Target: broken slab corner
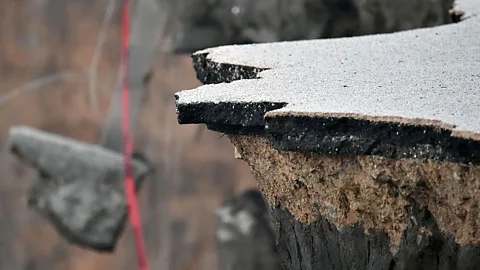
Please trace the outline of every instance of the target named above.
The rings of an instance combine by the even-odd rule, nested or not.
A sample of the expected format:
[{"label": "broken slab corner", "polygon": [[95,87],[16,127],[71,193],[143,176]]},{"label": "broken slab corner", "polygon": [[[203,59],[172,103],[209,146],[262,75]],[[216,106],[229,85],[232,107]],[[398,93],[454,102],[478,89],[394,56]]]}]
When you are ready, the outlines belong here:
[{"label": "broken slab corner", "polygon": [[[198,78],[206,85],[190,90],[176,93],[177,114],[180,124],[205,123],[210,129],[226,133],[235,147],[235,156],[248,163],[269,206],[276,225],[277,246],[286,269],[317,269],[327,266],[338,269],[480,269],[480,96],[477,91],[480,80],[480,17],[469,17],[459,23],[395,33],[360,37],[219,47],[205,50],[193,55]],[[480,12],[478,1],[466,0],[460,2],[463,9],[469,15]]]},{"label": "broken slab corner", "polygon": [[[72,243],[101,252],[113,252],[125,224],[127,213],[127,205],[124,189],[124,179],[123,154],[112,151],[103,147],[82,142],[69,138],[28,127],[20,126],[10,128],[9,147],[13,154],[19,159],[37,170],[37,175],[30,187],[28,193],[28,205],[33,208],[52,223],[60,234]],[[134,158],[133,163],[133,169],[138,189],[145,178],[151,170],[148,163],[140,158]]]}]

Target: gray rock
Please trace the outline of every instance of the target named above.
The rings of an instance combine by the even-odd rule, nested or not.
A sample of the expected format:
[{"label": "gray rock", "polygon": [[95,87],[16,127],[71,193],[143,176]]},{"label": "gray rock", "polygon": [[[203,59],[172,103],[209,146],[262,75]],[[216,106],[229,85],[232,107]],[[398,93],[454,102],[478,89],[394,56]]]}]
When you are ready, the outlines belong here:
[{"label": "gray rock", "polygon": [[[122,230],[126,216],[126,201],[124,193],[124,171],[122,155],[97,145],[92,145],[27,127],[13,127],[10,131],[10,149],[18,158],[34,167],[39,173],[29,191],[28,197],[29,205],[38,211],[52,222],[60,233],[70,241],[74,243],[101,251],[112,251]],[[149,170],[148,166],[142,161],[134,160],[133,168],[137,183],[137,188]]]}]

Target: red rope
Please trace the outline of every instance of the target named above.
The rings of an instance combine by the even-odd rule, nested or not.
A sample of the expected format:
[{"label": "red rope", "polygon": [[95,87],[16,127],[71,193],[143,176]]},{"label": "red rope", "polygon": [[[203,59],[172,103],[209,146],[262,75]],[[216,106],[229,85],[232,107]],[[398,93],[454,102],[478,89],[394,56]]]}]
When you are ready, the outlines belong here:
[{"label": "red rope", "polygon": [[133,141],[130,129],[130,117],[129,74],[129,64],[130,42],[130,0],[124,0],[122,10],[122,44],[121,48],[122,54],[121,58],[122,64],[122,76],[123,80],[122,85],[122,132],[124,143],[125,186],[128,207],[129,218],[133,229],[135,239],[138,262],[140,270],[148,270],[147,257],[145,247],[145,242],[143,236],[140,213],[137,198],[135,181],[132,166]]}]

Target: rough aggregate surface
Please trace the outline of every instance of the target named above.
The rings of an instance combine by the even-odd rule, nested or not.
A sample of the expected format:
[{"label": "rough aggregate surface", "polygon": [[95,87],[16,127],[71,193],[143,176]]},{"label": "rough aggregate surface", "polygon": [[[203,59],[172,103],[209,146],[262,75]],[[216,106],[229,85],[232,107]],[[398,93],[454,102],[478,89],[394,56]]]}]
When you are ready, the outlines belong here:
[{"label": "rough aggregate surface", "polygon": [[479,165],[464,165],[456,163],[413,160],[394,160],[381,157],[302,154],[297,152],[276,151],[264,137],[251,135],[228,135],[235,146],[235,155],[249,164],[262,192],[270,205],[277,239],[277,246],[286,269],[360,269],[369,270],[386,269],[390,270],[435,269],[477,270],[480,266],[479,224],[480,214],[478,203],[480,183],[478,177]]},{"label": "rough aggregate surface", "polygon": [[277,246],[287,269],[423,269],[479,269],[480,265],[480,127],[478,86],[480,81],[480,17],[474,15],[480,11],[480,2],[472,0],[460,1],[460,9],[466,12],[468,18],[457,24],[394,33],[348,38],[219,47],[200,51],[193,55],[197,77],[207,85],[175,94],[179,124],[205,123],[209,128],[227,133],[235,147],[235,156],[247,162],[270,206],[276,224]]},{"label": "rough aggregate surface", "polygon": [[[416,145],[405,146],[405,151],[394,153],[385,150],[385,144],[395,145],[394,138],[388,135],[378,138],[380,151],[352,150],[348,154],[373,154],[394,158],[413,158],[417,156],[464,163],[480,163],[480,118],[478,114],[480,99],[477,88],[480,81],[480,17],[471,15],[480,10],[478,1],[466,0],[460,3],[460,9],[465,10],[470,17],[459,23],[395,33],[346,38],[217,47],[197,52],[194,56],[197,75],[201,81],[208,84],[191,90],[176,93],[177,111],[181,123],[206,123],[212,126],[217,125],[235,126],[264,125],[267,133],[282,134],[297,137],[310,134],[313,139],[316,132],[307,125],[297,129],[282,130],[280,125],[268,124],[276,121],[287,126],[294,126],[295,119],[308,118],[320,121],[345,118],[364,121],[365,125],[356,131],[367,131],[373,123],[389,123],[384,129],[418,127],[418,131],[433,128],[429,136],[442,138],[428,142],[419,140]],[[331,151],[317,142],[304,149],[305,141],[300,140],[287,142],[288,136],[273,136],[285,142],[276,144],[282,149],[327,153]],[[263,114],[252,111],[256,104],[280,104],[280,108],[271,109]],[[220,113],[215,108],[236,106],[239,113]],[[332,133],[350,133],[354,131],[340,125]],[[425,157],[412,148],[426,148],[430,149]],[[242,123],[238,122],[237,114],[243,115]],[[408,132],[399,132],[405,135],[405,141],[409,136]],[[459,144],[448,142],[462,140]]]},{"label": "rough aggregate surface", "polygon": [[456,242],[462,245],[473,244],[480,245],[480,177],[480,166],[422,160],[394,160],[381,157],[363,156],[354,157],[335,155],[318,155],[279,151],[275,150],[267,140],[261,137],[229,135],[239,156],[250,165],[261,189],[270,205],[284,205],[302,224],[312,224],[321,215],[339,229],[358,223],[362,225],[366,233],[371,229],[376,229],[384,232],[388,235],[393,247],[398,247],[404,233],[412,219],[407,209],[413,203],[430,211],[441,229],[446,233],[455,237]]}]

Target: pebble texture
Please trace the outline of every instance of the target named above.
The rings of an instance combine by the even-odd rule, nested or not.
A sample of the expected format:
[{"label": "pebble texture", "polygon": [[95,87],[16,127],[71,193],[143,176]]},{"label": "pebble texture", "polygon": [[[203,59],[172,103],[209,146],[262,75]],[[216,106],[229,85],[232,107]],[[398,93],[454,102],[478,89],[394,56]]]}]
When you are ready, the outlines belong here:
[{"label": "pebble texture", "polygon": [[480,163],[480,126],[478,85],[480,81],[480,17],[471,15],[480,10],[480,2],[473,0],[461,1],[458,9],[465,10],[467,19],[459,23],[395,33],[359,37],[218,47],[198,52],[193,56],[197,75],[202,82],[211,84],[176,93],[178,118],[180,123],[206,123],[216,129],[232,133],[235,127],[245,130],[252,126],[262,126],[278,149],[325,153],[377,155],[393,158],[426,158],[467,163]]},{"label": "pebble texture", "polygon": [[[10,148],[13,154],[26,163],[37,169],[38,175],[29,190],[28,199],[29,206],[37,210],[54,224],[57,230],[71,242],[100,251],[113,251],[124,225],[126,217],[127,204],[124,193],[124,178],[123,155],[103,148],[97,145],[92,145],[27,127],[13,127],[10,131]],[[134,174],[139,185],[150,169],[145,162],[135,159],[133,165]]]}]

